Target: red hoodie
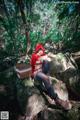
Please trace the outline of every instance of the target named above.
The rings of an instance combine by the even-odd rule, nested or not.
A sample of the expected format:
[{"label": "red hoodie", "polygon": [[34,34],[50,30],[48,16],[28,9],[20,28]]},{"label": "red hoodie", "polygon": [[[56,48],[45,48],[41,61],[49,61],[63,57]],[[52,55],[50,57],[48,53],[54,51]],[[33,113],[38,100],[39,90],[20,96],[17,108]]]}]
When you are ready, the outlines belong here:
[{"label": "red hoodie", "polygon": [[[42,44],[37,44],[35,48],[35,51],[32,55],[31,60],[32,72],[32,76],[34,76],[34,72],[38,71],[42,69],[42,62],[38,59],[41,57],[45,55],[45,49]],[[40,56],[36,54],[40,49],[43,51],[43,54]]]}]

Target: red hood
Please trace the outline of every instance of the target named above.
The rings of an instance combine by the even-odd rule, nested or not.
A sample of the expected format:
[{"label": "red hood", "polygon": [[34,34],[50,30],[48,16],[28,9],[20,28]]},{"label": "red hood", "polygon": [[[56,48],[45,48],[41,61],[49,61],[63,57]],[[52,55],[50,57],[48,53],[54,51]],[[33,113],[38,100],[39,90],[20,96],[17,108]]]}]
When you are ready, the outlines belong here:
[{"label": "red hood", "polygon": [[38,43],[40,44],[37,44],[35,48],[35,52],[37,52],[41,49],[44,53],[45,51],[45,49],[42,44]]}]

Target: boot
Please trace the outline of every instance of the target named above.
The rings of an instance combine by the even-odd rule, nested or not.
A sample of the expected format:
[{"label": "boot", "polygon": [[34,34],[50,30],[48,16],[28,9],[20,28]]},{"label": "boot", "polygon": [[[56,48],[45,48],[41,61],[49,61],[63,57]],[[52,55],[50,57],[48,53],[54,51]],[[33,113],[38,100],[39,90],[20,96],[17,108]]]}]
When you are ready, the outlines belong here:
[{"label": "boot", "polygon": [[70,110],[72,107],[71,103],[68,101],[67,100],[65,101],[59,98],[58,98],[55,100],[56,104],[60,105],[62,108],[66,110]]}]

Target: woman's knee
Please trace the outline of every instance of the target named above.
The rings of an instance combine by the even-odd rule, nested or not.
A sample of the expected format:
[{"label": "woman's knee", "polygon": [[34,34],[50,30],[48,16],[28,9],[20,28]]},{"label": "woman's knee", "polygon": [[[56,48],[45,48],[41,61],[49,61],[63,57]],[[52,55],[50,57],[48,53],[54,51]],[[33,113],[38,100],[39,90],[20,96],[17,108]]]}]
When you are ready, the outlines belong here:
[{"label": "woman's knee", "polygon": [[40,80],[42,80],[42,76],[41,72],[38,72],[35,77],[35,79]]},{"label": "woman's knee", "polygon": [[42,72],[38,72],[35,77],[35,78],[44,82],[48,81],[47,82],[49,81],[49,77],[43,73]]}]

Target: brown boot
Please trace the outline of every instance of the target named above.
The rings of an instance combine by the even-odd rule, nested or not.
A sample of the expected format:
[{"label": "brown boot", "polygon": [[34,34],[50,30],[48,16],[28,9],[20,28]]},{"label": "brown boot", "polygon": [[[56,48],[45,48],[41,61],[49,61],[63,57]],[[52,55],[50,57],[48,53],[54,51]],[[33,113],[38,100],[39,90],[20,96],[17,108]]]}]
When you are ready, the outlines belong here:
[{"label": "brown boot", "polygon": [[72,106],[69,101],[65,101],[60,99],[61,98],[57,98],[55,102],[56,102],[56,104],[60,105],[62,107],[66,110],[70,110],[72,107]]}]

